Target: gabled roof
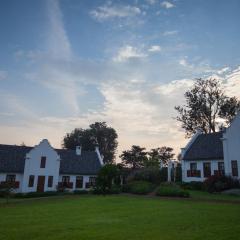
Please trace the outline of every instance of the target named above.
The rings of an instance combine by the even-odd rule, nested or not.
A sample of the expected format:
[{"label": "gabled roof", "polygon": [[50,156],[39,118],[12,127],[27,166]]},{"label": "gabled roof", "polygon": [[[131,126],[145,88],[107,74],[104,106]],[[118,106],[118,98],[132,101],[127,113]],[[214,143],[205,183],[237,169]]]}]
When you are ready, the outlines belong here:
[{"label": "gabled roof", "polygon": [[224,158],[223,153],[223,146],[221,138],[222,138],[222,132],[216,132],[218,133],[202,134],[198,135],[197,137],[190,147],[188,148],[183,157],[183,160],[207,160],[222,159]]},{"label": "gabled roof", "polygon": [[[94,151],[82,151],[80,156],[75,154],[77,153],[73,150],[61,149],[54,149],[59,154],[61,159],[60,164],[60,174],[73,174],[92,175],[96,175],[99,170],[101,166],[97,153]],[[4,173],[8,172],[11,173],[24,173],[25,159],[26,155],[33,147],[20,146],[12,145],[6,145],[0,144],[0,172]]]},{"label": "gabled roof", "polygon": [[96,175],[100,169],[101,165],[96,152],[94,151],[81,151],[81,155],[76,155],[76,151],[72,150],[60,149],[56,149],[57,153],[59,154],[61,159],[60,166],[60,174],[73,174],[92,175]]},{"label": "gabled roof", "polygon": [[12,145],[6,145],[0,144],[0,172],[4,172],[22,173],[24,172],[25,160],[26,154],[33,148],[31,147],[20,146]]}]

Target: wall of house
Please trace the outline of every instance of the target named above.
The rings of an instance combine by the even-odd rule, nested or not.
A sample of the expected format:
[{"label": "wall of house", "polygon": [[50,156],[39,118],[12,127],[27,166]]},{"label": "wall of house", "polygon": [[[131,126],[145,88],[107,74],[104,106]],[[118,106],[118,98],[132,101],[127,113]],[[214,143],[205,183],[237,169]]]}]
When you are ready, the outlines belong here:
[{"label": "wall of house", "polygon": [[65,176],[70,176],[70,182],[74,183],[73,184],[73,188],[72,189],[68,189],[66,190],[72,191],[77,190],[81,190],[79,189],[77,189],[76,186],[76,180],[77,176],[83,176],[83,188],[80,188],[82,189],[86,189],[86,183],[90,182],[89,181],[89,178],[92,177],[96,177],[96,175],[90,175],[92,176],[86,175],[76,175],[64,174],[60,174],[59,177],[58,181],[61,182],[62,182],[62,177]]},{"label": "wall of house", "polygon": [[240,131],[240,114],[238,114],[235,118],[231,124],[231,126],[225,130],[225,132],[223,135],[224,159],[225,165],[225,171],[226,175],[232,175],[231,161],[233,160],[237,160],[238,164],[238,178],[240,178]]},{"label": "wall of house", "polygon": [[6,176],[9,175],[14,175],[16,176],[16,180],[15,181],[19,182],[19,188],[14,189],[14,192],[18,193],[22,191],[23,181],[23,174],[18,173],[14,173],[8,172],[10,173],[0,173],[0,182],[5,182],[6,180]]},{"label": "wall of house", "polygon": [[[38,177],[39,176],[45,176],[44,191],[52,191],[56,190],[58,182],[59,176],[60,161],[60,157],[57,153],[51,146],[48,141],[49,140],[43,139],[40,143],[27,154],[25,162],[25,167],[24,171],[22,188],[22,192],[33,192],[37,191]],[[46,164],[45,168],[40,168],[40,164],[42,155],[46,157]],[[33,187],[28,187],[29,179],[29,175],[34,175],[34,183]],[[48,187],[48,176],[53,176],[53,184],[51,188]]]},{"label": "wall of house", "polygon": [[[223,160],[219,159],[217,160],[200,160],[194,161],[186,160],[182,160],[182,181],[185,182],[197,181],[201,181],[201,182],[205,180],[203,173],[203,163],[208,162],[212,163],[211,164],[211,175],[214,175],[214,170],[218,170],[218,162],[223,162]],[[187,177],[187,170],[190,170],[190,163],[197,163],[197,170],[200,170],[201,172],[201,177]]]}]

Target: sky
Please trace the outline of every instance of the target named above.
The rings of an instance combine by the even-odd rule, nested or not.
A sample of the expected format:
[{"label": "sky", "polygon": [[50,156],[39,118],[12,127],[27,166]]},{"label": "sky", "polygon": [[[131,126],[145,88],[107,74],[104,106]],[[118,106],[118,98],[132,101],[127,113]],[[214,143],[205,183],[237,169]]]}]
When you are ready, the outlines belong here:
[{"label": "sky", "polygon": [[0,8],[0,143],[35,145],[43,138],[47,138],[54,147],[61,147],[63,136],[77,127],[85,128],[96,121],[104,121],[116,130],[119,136],[118,154],[134,145],[139,145],[148,149],[166,145],[174,148],[177,154],[186,143],[185,135],[176,119],[177,113],[173,106],[184,104],[184,93],[193,85],[195,78],[217,78],[222,82],[227,95],[240,97],[240,27],[240,0],[173,0],[169,1],[153,0],[112,1],[98,0],[43,0],[39,1],[25,0],[1,0]]}]

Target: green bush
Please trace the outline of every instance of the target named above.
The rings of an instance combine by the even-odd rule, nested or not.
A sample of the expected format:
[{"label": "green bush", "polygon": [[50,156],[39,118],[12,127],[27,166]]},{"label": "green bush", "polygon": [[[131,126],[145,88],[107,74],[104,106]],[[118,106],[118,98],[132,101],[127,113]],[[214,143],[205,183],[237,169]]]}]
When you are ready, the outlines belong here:
[{"label": "green bush", "polygon": [[145,181],[150,182],[154,184],[159,184],[161,181],[160,170],[157,168],[152,167],[150,168],[146,168],[138,170],[133,173],[128,180],[131,181]]},{"label": "green bush", "polygon": [[109,194],[117,194],[121,193],[121,187],[117,185],[112,185],[111,188],[107,188],[103,189],[103,188],[97,186],[93,189],[92,193],[95,194],[104,194],[102,195]]},{"label": "green bush", "polygon": [[233,178],[229,176],[221,176],[213,175],[204,181],[204,188],[209,192],[219,192],[233,188],[240,188],[240,184],[239,180]]},{"label": "green bush", "polygon": [[44,197],[55,196],[59,195],[59,193],[55,191],[48,191],[46,192],[36,192],[22,193],[18,193],[14,194],[14,197],[17,198],[35,198]]},{"label": "green bush", "polygon": [[86,190],[76,190],[72,192],[77,195],[87,194],[90,192]]},{"label": "green bush", "polygon": [[191,196],[190,195],[189,192],[186,191],[181,189],[180,187],[172,185],[173,186],[169,185],[160,185],[156,191],[156,195],[159,196],[176,197],[182,197],[186,198]]},{"label": "green bush", "polygon": [[133,181],[133,182],[126,184],[128,185],[123,186],[123,191],[135,194],[147,194],[153,191],[155,186],[155,185],[149,182],[145,181]]},{"label": "green bush", "polygon": [[190,182],[186,183],[188,182],[184,182],[179,185],[184,189],[189,190],[204,190],[204,186],[203,182],[193,181]]}]

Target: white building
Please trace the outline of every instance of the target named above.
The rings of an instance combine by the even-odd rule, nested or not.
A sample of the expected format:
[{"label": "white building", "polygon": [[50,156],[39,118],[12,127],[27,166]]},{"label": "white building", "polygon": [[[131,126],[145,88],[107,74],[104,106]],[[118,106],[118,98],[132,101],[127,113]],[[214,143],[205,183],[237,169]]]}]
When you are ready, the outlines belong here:
[{"label": "white building", "polygon": [[216,133],[204,134],[199,131],[194,135],[185,148],[182,149],[182,178],[183,182],[199,181],[203,181],[207,178],[212,175],[226,175],[234,177],[239,179],[240,167],[240,114],[238,114],[233,121],[229,127],[221,131]]},{"label": "white building", "polygon": [[65,188],[70,191],[83,189],[87,189],[92,186],[95,182],[96,175],[103,164],[103,160],[99,152],[98,146],[94,151],[82,151],[81,147],[76,147],[76,150],[56,149],[52,148],[48,140],[44,139],[37,146],[33,147],[10,145],[0,145],[0,184],[2,183],[9,182],[14,183],[16,192],[21,192],[25,193],[30,192],[34,192],[55,191],[59,188]]}]

